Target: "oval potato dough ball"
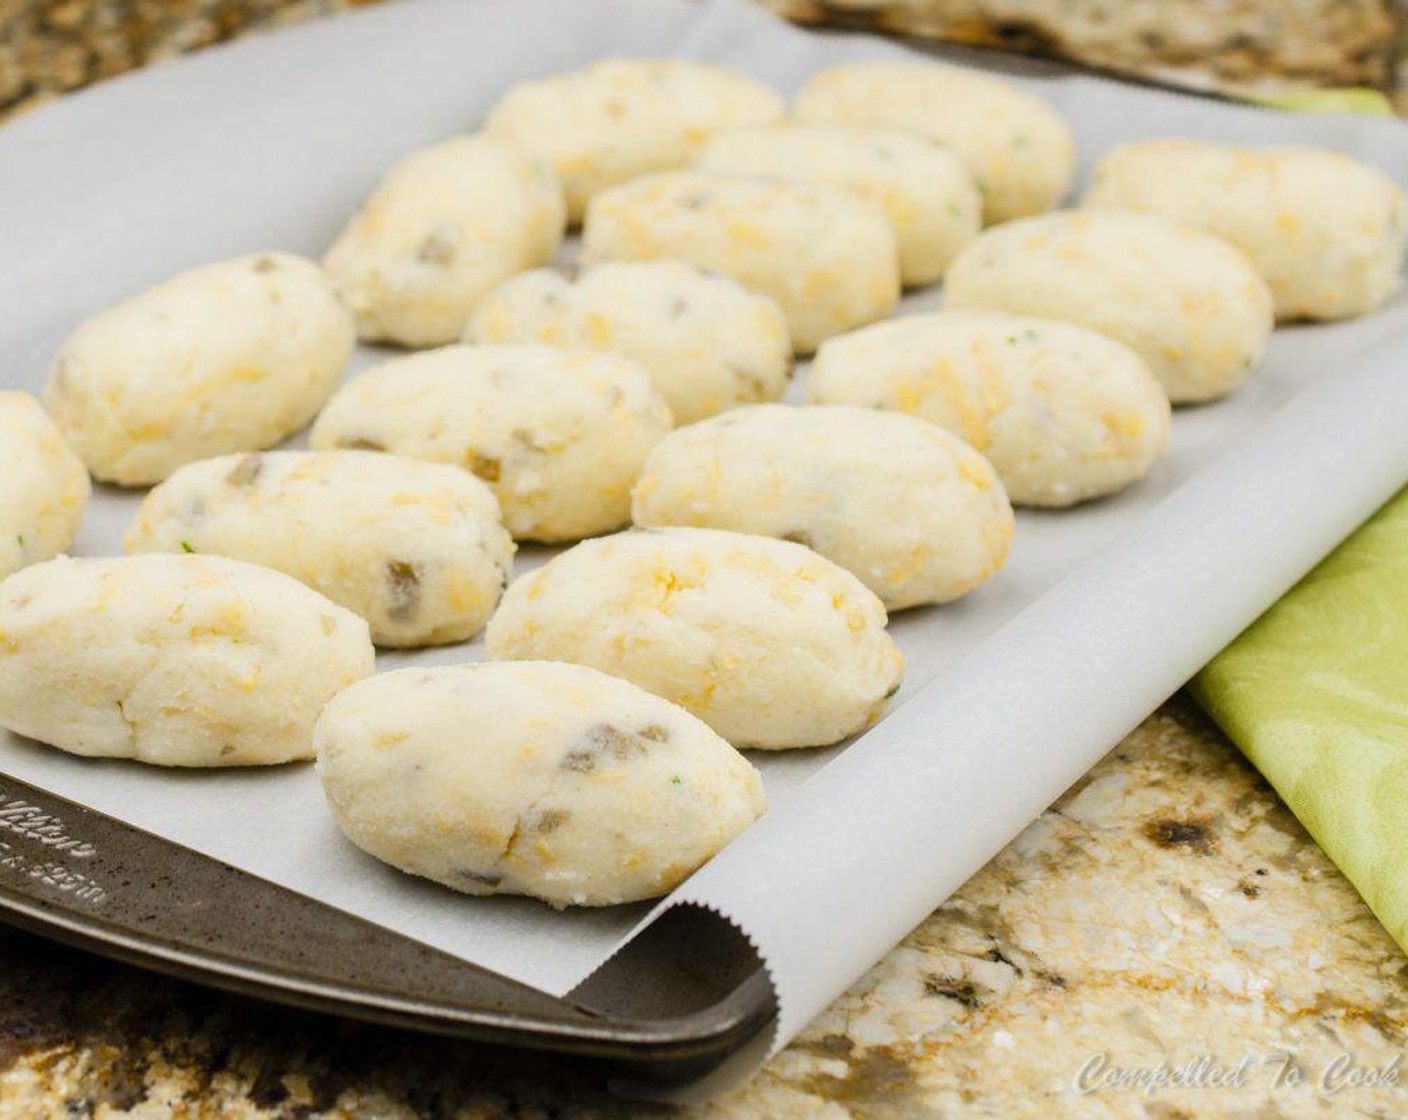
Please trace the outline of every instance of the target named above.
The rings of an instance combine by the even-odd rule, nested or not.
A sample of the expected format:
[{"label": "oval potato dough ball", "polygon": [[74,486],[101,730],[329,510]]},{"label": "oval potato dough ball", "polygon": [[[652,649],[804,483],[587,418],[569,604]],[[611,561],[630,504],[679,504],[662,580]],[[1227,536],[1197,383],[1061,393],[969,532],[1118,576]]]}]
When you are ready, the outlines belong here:
[{"label": "oval potato dough ball", "polygon": [[956,599],[990,578],[1005,561],[1015,525],[1011,507],[992,465],[958,438],[928,422],[896,413],[863,408],[755,405],[671,433],[651,452],[633,495],[633,522],[639,526],[690,526],[731,530],[796,541],[853,573],[892,610]]},{"label": "oval potato dough ball", "polygon": [[731,841],[765,809],[760,776],[744,757],[689,713],[623,680],[577,665],[542,662],[473,664],[385,673],[347,689],[328,705],[317,725],[318,769],[331,811],[345,834],[364,851],[404,871],[473,895],[511,894],[535,896],[556,906],[619,904],[666,894]]},{"label": "oval potato dough ball", "polygon": [[1224,238],[1245,252],[1271,289],[1278,319],[1339,319],[1371,312],[1398,289],[1408,227],[1404,192],[1391,178],[1373,166],[1332,151],[1307,148],[1246,148],[1188,139],[1165,139],[1134,144],[1116,150],[1100,162],[1083,205],[1094,208],[1142,211],[1159,214]]},{"label": "oval potato dough ball", "polygon": [[181,274],[103,312],[80,326],[63,345],[42,396],[60,431],[98,479],[131,487],[158,482],[184,463],[226,452],[259,450],[279,442],[306,424],[332,394],[355,345],[354,323],[323,272],[311,261],[287,253],[265,252],[208,265]]},{"label": "oval potato dough ball", "polygon": [[561,350],[542,346],[454,346],[391,360],[355,378],[340,390],[314,424],[309,442],[317,450],[352,449],[374,450],[460,466],[489,484],[500,504],[504,524],[514,538],[556,543],[612,531],[629,521],[630,490],[648,453],[672,425],[669,409],[653,390],[647,372],[636,363],[619,355]]},{"label": "oval potato dough ball", "polygon": [[83,515],[91,488],[88,471],[35,399],[23,392],[0,392],[0,579],[29,564],[51,558],[69,547]]},{"label": "oval potato dough ball", "polygon": [[906,130],[950,147],[969,162],[983,196],[985,222],[995,224],[1046,211],[1059,204],[1070,187],[1075,165],[1073,143],[1069,127],[1059,113],[1047,103],[1006,82],[960,68],[933,63],[865,62],[838,66],[816,73],[803,85],[794,102],[794,114],[801,122]]},{"label": "oval potato dough ball", "polygon": [[786,103],[773,89],[737,71],[686,60],[646,59],[608,59],[579,70],[521,83],[511,88],[489,113],[484,126],[488,133],[511,141],[540,157],[562,181],[572,222],[579,222],[592,195],[645,174],[689,166],[708,138],[724,129],[781,121]]},{"label": "oval potato dough ball", "polygon": [[807,398],[813,404],[849,404],[866,409],[894,409],[938,424],[987,456],[1018,506],[1067,506],[1116,492],[1143,477],[1169,443],[1169,399],[1145,363],[1126,345],[1073,324],[985,311],[940,311],[897,318],[830,340],[819,350],[807,379]]},{"label": "oval potato dough ball", "polygon": [[810,353],[825,338],[890,314],[900,295],[900,283],[895,233],[881,206],[849,191],[820,184],[686,171],[647,176],[599,194],[590,205],[583,234],[585,261],[681,259],[726,276],[773,299],[784,313],[795,352]]},{"label": "oval potato dough ball", "polygon": [[908,132],[819,125],[794,125],[730,131],[715,138],[704,150],[697,164],[701,169],[728,174],[800,178],[852,190],[880,204],[896,229],[902,282],[913,287],[938,281],[951,259],[978,234],[982,225],[982,199],[967,163],[953,151]]},{"label": "oval potato dough ball", "polygon": [[232,557],[283,571],[368,620],[376,644],[399,647],[432,645],[467,640],[481,629],[507,582],[515,546],[500,522],[498,502],[485,484],[457,467],[365,451],[277,451],[214,458],[183,467],[147,495],[123,541],[128,552],[192,552]]},{"label": "oval potato dough ball", "polygon": [[284,574],[219,556],[148,554],[131,557],[51,560],[22,570],[0,584],[0,726],[78,755],[132,759],[164,766],[201,767],[274,764],[313,757],[313,726],[325,703],[342,689],[374,672],[374,654],[365,621]]},{"label": "oval potato dough ball", "polygon": [[807,381],[808,399],[815,404],[888,409],[919,416],[957,435],[988,458],[1015,504],[1060,508],[1116,492],[1144,476],[1167,446],[1171,407],[1162,388],[1135,351],[1103,335],[1068,323],[982,311],[953,311],[904,316],[829,341],[817,354]]},{"label": "oval potato dough ball", "polygon": [[799,544],[722,530],[676,528],[633,531],[578,544],[511,585],[486,632],[487,655],[496,660],[562,660],[591,666],[633,682],[688,709],[736,746],[772,749],[829,745],[875,722],[899,685],[904,662],[885,629],[887,615],[879,599],[850,573]]},{"label": "oval potato dough ball", "polygon": [[413,153],[393,166],[324,256],[324,265],[355,314],[361,338],[424,348],[453,342],[459,339],[479,299],[510,275],[548,263],[562,242],[566,215],[560,185],[540,161],[511,144],[481,135],[461,135]]},{"label": "oval potato dough ball", "polygon": [[779,399],[786,387],[793,364],[784,315],[771,299],[748,290],[728,277],[710,274],[680,260],[605,262],[568,275],[552,270],[536,270],[511,279],[481,302],[464,339],[476,343],[535,343],[571,349],[617,352],[638,362],[648,370],[655,389],[667,403],[677,424],[687,424],[741,404]]},{"label": "oval potato dough ball", "polygon": [[1224,240],[1152,215],[1115,211],[1065,211],[1009,223],[985,232],[952,264],[945,278],[945,307],[955,309],[984,308],[1071,322],[1107,334],[1140,354],[1174,404],[1206,401],[1225,396],[1247,379],[1260,363],[1273,326],[1271,294],[1245,255]]}]

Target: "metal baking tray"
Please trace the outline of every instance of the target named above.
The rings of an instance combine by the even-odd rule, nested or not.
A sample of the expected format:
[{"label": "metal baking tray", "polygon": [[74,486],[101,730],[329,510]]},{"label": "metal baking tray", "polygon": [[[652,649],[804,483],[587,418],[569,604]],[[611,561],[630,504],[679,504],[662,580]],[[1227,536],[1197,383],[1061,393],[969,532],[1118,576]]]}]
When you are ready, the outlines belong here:
[{"label": "metal baking tray", "polygon": [[[536,989],[0,772],[0,921],[138,966],[259,998],[380,1024],[495,1044],[515,1045],[591,1059],[616,1085],[647,1094],[695,1084],[743,1053],[760,1054],[773,1039],[779,1000],[760,956],[737,926],[707,907],[684,905],[667,911],[576,987],[560,997]],[[54,185],[55,206],[73,210],[92,183],[77,176]],[[1026,71],[1030,64],[982,57],[984,67]],[[6,354],[16,371],[34,368],[35,354]],[[975,53],[931,50],[932,54],[973,62]],[[49,283],[67,283],[68,257],[54,253],[64,266]],[[46,279],[26,269],[20,282],[42,288]],[[63,102],[53,107],[60,127],[70,125]],[[44,330],[68,329],[69,318],[57,316]],[[130,159],[111,137],[111,159]],[[234,231],[232,247],[249,233]],[[201,95],[216,98],[215,85]]]},{"label": "metal baking tray", "polygon": [[737,928],[714,912],[693,906],[672,910],[565,997],[554,997],[0,773],[0,921],[121,961],[250,996],[369,1022],[492,1043],[506,1043],[600,1060],[605,1077],[646,1090],[679,1086],[706,1076],[769,1027],[775,1015],[774,993],[758,955]]}]

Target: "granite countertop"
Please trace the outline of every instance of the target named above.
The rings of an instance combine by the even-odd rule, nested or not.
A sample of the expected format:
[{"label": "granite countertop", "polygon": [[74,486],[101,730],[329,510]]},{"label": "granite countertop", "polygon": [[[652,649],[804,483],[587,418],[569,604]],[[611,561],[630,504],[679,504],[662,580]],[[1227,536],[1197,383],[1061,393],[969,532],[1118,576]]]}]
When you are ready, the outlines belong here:
[{"label": "granite countertop", "polygon": [[[1229,0],[1163,0],[1149,5],[1117,0],[759,0],[795,20],[874,28],[922,37],[1050,55],[1089,66],[1202,90],[1302,103],[1306,95],[1329,89],[1350,96],[1328,104],[1363,108],[1374,97],[1408,116],[1408,11],[1403,0]],[[378,0],[0,0],[0,117],[126,70],[256,30],[374,3]]]},{"label": "granite countertop", "polygon": [[[1408,963],[1347,883],[1236,749],[1181,695],[1152,716],[747,1085],[698,1112],[706,1118],[947,1119],[974,1117],[1127,1117],[1154,1120],[1403,1117],[1408,1101]],[[465,1120],[661,1116],[671,1110],[613,1100],[572,1063],[375,1029],[257,1003],[145,973],[0,928],[0,1118],[325,1117]],[[0,109],[13,109],[124,68],[258,27],[349,6],[338,0],[49,0],[0,0]],[[1171,1074],[1195,1083],[1183,1089],[1149,1083]]]},{"label": "granite countertop", "polygon": [[[748,1084],[697,1113],[714,1120],[1123,1117],[1156,1119],[1402,1118],[1408,1099],[1398,1069],[1408,1045],[1408,963],[1351,888],[1242,757],[1190,702],[1179,696],[1150,718]],[[478,1120],[658,1116],[669,1110],[612,1100],[567,1063],[370,1028],[268,1006],[142,973],[0,928],[0,1117],[310,1117]],[[1163,1064],[1236,1084],[1152,1091],[1110,1084]],[[1375,1071],[1389,1072],[1375,1087],[1361,1083]]]}]

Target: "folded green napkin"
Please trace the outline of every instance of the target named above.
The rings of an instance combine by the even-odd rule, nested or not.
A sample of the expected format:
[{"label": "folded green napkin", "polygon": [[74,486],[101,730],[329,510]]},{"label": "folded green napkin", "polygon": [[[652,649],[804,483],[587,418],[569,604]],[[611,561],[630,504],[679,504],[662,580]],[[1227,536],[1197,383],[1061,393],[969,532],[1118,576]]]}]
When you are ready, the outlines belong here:
[{"label": "folded green napkin", "polygon": [[1342,869],[1398,944],[1408,952],[1408,488],[1391,501],[1218,656],[1194,679],[1193,694],[1276,790],[1332,860]]}]

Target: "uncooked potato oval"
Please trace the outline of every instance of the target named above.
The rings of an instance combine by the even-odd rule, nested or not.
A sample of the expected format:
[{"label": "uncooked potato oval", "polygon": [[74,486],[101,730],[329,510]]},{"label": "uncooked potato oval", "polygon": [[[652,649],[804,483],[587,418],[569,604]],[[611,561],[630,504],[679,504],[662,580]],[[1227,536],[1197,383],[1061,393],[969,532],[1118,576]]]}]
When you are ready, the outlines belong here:
[{"label": "uncooked potato oval", "polygon": [[0,584],[0,725],[77,755],[131,759],[165,766],[200,767],[274,764],[313,757],[313,726],[324,704],[340,690],[374,671],[374,654],[365,621],[288,576],[256,565],[209,556],[151,554],[118,558],[56,559],[21,570]]},{"label": "uncooked potato oval", "polygon": [[34,398],[22,392],[0,392],[0,579],[26,565],[51,558],[68,547],[78,529],[91,489],[87,470]]},{"label": "uncooked potato oval", "polygon": [[819,72],[807,80],[794,101],[794,111],[800,122],[903,129],[951,147],[970,163],[984,198],[984,218],[990,225],[1045,211],[1059,204],[1070,185],[1074,170],[1074,149],[1069,127],[1054,108],[1010,83],[961,68],[933,63],[863,62],[842,65]]},{"label": "uncooked potato oval", "polygon": [[809,180],[852,190],[880,204],[895,227],[903,284],[926,285],[939,280],[948,264],[982,228],[982,198],[968,164],[953,151],[910,132],[821,125],[792,125],[735,130],[717,136],[704,150],[696,166],[704,170],[737,175],[758,175]]},{"label": "uncooked potato oval", "polygon": [[484,483],[456,467],[367,451],[277,451],[215,458],[183,466],[146,497],[124,539],[128,552],[206,552],[260,564],[285,572],[368,620],[376,644],[401,647],[430,645],[467,640],[481,629],[507,582],[515,545],[501,524],[497,501]]},{"label": "uncooked potato oval", "polygon": [[647,176],[596,195],[588,210],[583,236],[584,257],[587,261],[681,259],[727,276],[774,299],[785,314],[794,350],[808,354],[825,338],[887,315],[899,298],[900,283],[895,231],[881,206],[846,190],[819,184],[689,171]]},{"label": "uncooked potato oval", "polygon": [[1009,223],[986,231],[953,262],[945,278],[945,306],[954,309],[982,308],[1069,321],[1109,335],[1134,349],[1153,371],[1173,403],[1193,403],[1224,397],[1247,379],[1260,364],[1273,324],[1271,294],[1243,252],[1219,238],[1156,216],[1120,211],[1065,211]]},{"label": "uncooked potato oval", "polygon": [[289,254],[269,252],[233,259],[185,272],[103,312],[80,326],[62,346],[44,392],[44,402],[62,433],[97,478],[125,486],[156,483],[187,461],[230,452],[259,450],[277,443],[307,423],[333,392],[355,344],[354,323],[322,271],[312,262]]},{"label": "uncooked potato oval", "polygon": [[1094,208],[1143,211],[1163,215],[1226,239],[1245,252],[1271,289],[1278,318],[1338,319],[1366,313],[1381,305],[1399,286],[1408,218],[1403,189],[1378,168],[1334,151],[1305,148],[1251,148],[1172,138],[1133,144],[1116,150],[1099,162],[1083,205]]},{"label": "uncooked potato oval", "polygon": [[655,388],[669,406],[677,424],[687,424],[743,403],[777,400],[786,388],[793,361],[783,312],[769,297],[750,291],[728,277],[707,273],[681,260],[604,262],[570,274],[540,269],[512,278],[480,303],[464,341],[483,344],[534,343],[565,348],[617,352],[645,366]]},{"label": "uncooked potato oval", "polygon": [[500,660],[562,660],[588,665],[631,681],[690,710],[736,746],[770,749],[827,745],[858,731],[877,719],[900,682],[903,660],[886,632],[886,614],[881,601],[851,574],[799,544],[720,530],[679,528],[632,531],[581,543],[511,585],[485,634],[489,657]]},{"label": "uncooked potato oval", "polygon": [[523,82],[512,87],[491,110],[484,125],[488,133],[511,141],[542,158],[562,181],[572,222],[580,221],[590,197],[609,187],[649,173],[687,166],[707,138],[723,129],[778,121],[786,109],[780,94],[738,71],[683,59],[606,59],[579,70]]},{"label": "uncooked potato oval", "polygon": [[829,341],[817,354],[807,380],[808,399],[814,403],[891,409],[920,416],[952,432],[985,455],[996,469],[1012,501],[1020,505],[1060,507],[1114,493],[1142,477],[1167,446],[1171,411],[1164,391],[1135,351],[1115,340],[1070,323],[985,311],[952,311],[900,317]]},{"label": "uncooked potato oval", "polygon": [[566,215],[560,185],[541,162],[513,145],[485,136],[465,134],[413,153],[393,166],[327,252],[323,264],[355,313],[361,338],[418,347],[448,344],[459,339],[478,301],[511,274],[547,263],[562,241]]},{"label": "uncooked potato oval", "polygon": [[569,540],[616,530],[629,519],[630,489],[649,450],[672,427],[668,408],[654,392],[644,367],[615,354],[557,350],[546,346],[453,346],[388,361],[347,383],[319,417],[310,435],[313,448],[379,450],[464,467],[489,484],[499,501],[504,523],[515,538],[551,542]]},{"label": "uncooked potato oval", "polygon": [[745,758],[689,713],[625,681],[576,664],[521,662],[402,670],[377,676],[345,690],[328,705],[317,725],[318,769],[332,812],[346,835],[362,849],[396,867],[472,895],[515,894],[536,896],[556,906],[620,904],[667,893],[761,814],[766,803],[759,775]]},{"label": "uncooked potato oval", "polygon": [[959,438],[922,419],[868,408],[756,405],[672,432],[650,454],[634,492],[633,521],[640,526],[689,526],[732,530],[797,541],[847,569],[876,593],[890,610],[957,599],[992,576],[1005,560],[1014,528],[1012,509],[992,465]]}]

